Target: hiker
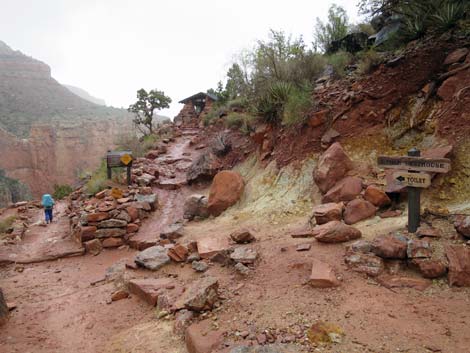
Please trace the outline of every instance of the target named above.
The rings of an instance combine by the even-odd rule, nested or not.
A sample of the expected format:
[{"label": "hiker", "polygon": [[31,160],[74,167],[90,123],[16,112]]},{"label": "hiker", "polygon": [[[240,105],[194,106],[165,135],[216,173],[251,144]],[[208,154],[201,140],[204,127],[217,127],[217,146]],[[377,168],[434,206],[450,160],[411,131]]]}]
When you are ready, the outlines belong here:
[{"label": "hiker", "polygon": [[52,223],[53,217],[53,207],[55,203],[55,202],[51,195],[49,194],[44,194],[42,197],[42,206],[44,207],[46,224],[51,223]]}]

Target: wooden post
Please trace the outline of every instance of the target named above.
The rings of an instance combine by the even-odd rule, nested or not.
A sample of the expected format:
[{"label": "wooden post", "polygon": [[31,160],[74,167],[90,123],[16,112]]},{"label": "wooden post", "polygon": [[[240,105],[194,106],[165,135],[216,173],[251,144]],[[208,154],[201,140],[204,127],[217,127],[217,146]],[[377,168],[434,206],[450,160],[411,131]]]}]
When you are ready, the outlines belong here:
[{"label": "wooden post", "polygon": [[108,166],[107,169],[107,178],[110,179],[111,179],[112,175],[112,171],[111,167]]},{"label": "wooden post", "polygon": [[130,163],[127,167],[127,185],[130,186],[131,184],[131,169],[132,163]]},{"label": "wooden post", "polygon": [[[415,233],[420,225],[420,188],[408,186],[408,231],[411,233]],[[420,157],[420,150],[416,149],[417,148],[413,148],[408,151],[408,156],[413,157]],[[410,170],[408,171],[412,173],[416,173],[416,171]]]}]

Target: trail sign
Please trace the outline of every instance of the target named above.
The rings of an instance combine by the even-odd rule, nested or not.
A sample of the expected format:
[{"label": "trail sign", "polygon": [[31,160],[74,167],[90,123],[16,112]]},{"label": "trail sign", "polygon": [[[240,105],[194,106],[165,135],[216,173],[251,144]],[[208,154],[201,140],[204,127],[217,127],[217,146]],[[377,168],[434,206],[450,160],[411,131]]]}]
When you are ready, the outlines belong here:
[{"label": "trail sign", "polygon": [[441,173],[447,173],[450,169],[450,165],[451,161],[446,158],[426,158],[422,157],[402,156],[395,157],[383,156],[378,156],[378,166],[381,168],[385,168],[405,170],[421,171]]},{"label": "trail sign", "polygon": [[393,178],[395,183],[400,186],[416,187],[421,188],[428,188],[431,184],[431,178],[430,174],[424,173],[410,173],[402,171],[398,171],[393,173]]},{"label": "trail sign", "polygon": [[408,192],[408,231],[413,233],[416,232],[420,224],[420,188],[426,188],[430,186],[431,182],[431,176],[423,172],[445,173],[450,170],[450,160],[446,158],[426,158],[420,157],[420,150],[413,148],[408,151],[408,156],[401,156],[397,157],[383,156],[378,156],[378,167],[386,169],[394,169],[399,170],[393,173],[393,183],[400,185],[407,186]]},{"label": "trail sign", "polygon": [[107,168],[107,175],[108,179],[111,179],[112,173],[112,168],[119,167],[127,167],[127,184],[130,185],[131,183],[131,170],[133,158],[132,151],[108,151],[106,156]]}]

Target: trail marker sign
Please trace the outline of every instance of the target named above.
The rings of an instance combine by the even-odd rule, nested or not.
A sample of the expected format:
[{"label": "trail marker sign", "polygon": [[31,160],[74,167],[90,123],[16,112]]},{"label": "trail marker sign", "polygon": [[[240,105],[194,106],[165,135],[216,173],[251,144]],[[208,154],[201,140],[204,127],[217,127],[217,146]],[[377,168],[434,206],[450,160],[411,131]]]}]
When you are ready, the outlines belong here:
[{"label": "trail marker sign", "polygon": [[396,169],[397,171],[393,173],[393,183],[397,185],[407,186],[408,192],[408,231],[413,233],[416,232],[420,224],[420,189],[429,187],[431,183],[431,176],[427,173],[420,172],[447,173],[451,167],[449,158],[426,158],[420,157],[420,151],[414,147],[408,151],[408,156],[400,156],[396,157],[384,156],[378,156],[378,167],[385,169]]},{"label": "trail marker sign", "polygon": [[406,156],[398,157],[378,156],[378,166],[381,168],[387,168],[404,170],[423,171],[428,172],[443,173],[447,173],[450,169],[450,165],[451,161],[446,158],[432,158],[414,157]]},{"label": "trail marker sign", "polygon": [[410,173],[403,171],[398,171],[393,173],[393,178],[396,185],[402,186],[413,187],[424,188],[428,188],[431,184],[431,178],[430,174],[426,173]]},{"label": "trail marker sign", "polygon": [[108,151],[106,156],[107,168],[107,175],[108,179],[111,179],[112,173],[112,168],[119,167],[127,167],[127,184],[130,185],[131,183],[131,169],[133,160],[132,151]]}]

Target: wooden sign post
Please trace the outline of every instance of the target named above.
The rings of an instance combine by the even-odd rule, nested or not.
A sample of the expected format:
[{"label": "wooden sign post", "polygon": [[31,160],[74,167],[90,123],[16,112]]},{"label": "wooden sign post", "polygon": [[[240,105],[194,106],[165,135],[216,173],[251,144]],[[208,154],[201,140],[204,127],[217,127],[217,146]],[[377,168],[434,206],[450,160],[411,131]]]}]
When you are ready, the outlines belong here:
[{"label": "wooden sign post", "polygon": [[421,188],[426,188],[430,186],[431,182],[431,174],[422,172],[447,173],[450,169],[450,160],[446,158],[439,158],[437,159],[420,157],[420,150],[413,148],[408,151],[408,156],[404,157],[400,157],[378,156],[378,166],[385,169],[396,169],[397,171],[393,173],[393,181],[395,185],[406,186],[408,189],[408,231],[413,233],[416,232],[420,224],[420,192]]},{"label": "wooden sign post", "polygon": [[131,183],[131,170],[133,158],[132,151],[108,151],[106,158],[107,164],[107,175],[108,179],[111,179],[112,173],[112,168],[119,167],[127,167],[127,184],[130,185]]}]

